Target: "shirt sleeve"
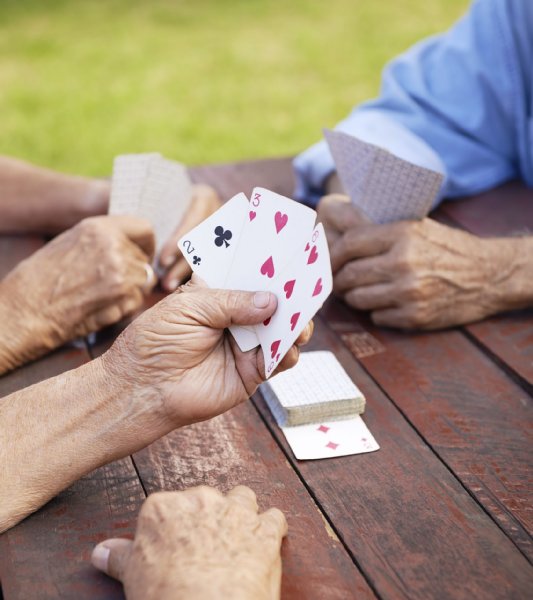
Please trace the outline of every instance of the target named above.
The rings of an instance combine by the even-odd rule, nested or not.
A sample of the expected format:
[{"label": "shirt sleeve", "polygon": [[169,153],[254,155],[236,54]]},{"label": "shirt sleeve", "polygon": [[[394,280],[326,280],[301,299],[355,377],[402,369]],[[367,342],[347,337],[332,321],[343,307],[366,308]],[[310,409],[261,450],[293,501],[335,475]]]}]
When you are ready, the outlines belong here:
[{"label": "shirt sleeve", "polygon": [[[430,38],[416,45],[388,65],[383,74],[381,94],[377,99],[361,105],[335,128],[380,146],[411,162],[443,173],[445,178],[439,197],[456,197],[478,193],[519,175],[515,130],[518,105],[525,94],[513,45],[512,27],[508,5],[513,0],[479,0],[474,2],[469,12],[447,33]],[[322,141],[298,156],[294,161],[297,183],[296,198],[314,205],[323,193],[324,181],[336,169],[326,144]]]}]

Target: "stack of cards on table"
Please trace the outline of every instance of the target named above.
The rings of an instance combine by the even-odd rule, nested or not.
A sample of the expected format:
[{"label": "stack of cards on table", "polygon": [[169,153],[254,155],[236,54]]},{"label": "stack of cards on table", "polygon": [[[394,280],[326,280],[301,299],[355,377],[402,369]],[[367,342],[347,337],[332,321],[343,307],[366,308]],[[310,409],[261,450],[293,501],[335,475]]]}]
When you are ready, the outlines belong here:
[{"label": "stack of cards on table", "polygon": [[302,353],[298,363],[294,368],[277,375],[261,386],[261,392],[279,426],[282,430],[297,459],[317,459],[371,452],[380,448],[360,416],[365,410],[365,401],[364,396],[350,378],[332,353],[324,351]]},{"label": "stack of cards on table", "polygon": [[121,155],[115,158],[113,172],[109,214],[114,215],[129,214],[145,218],[153,224],[156,240],[156,257],[162,247],[179,224],[190,203],[192,186],[185,166],[180,163],[166,159],[158,153]]},{"label": "stack of cards on table", "polygon": [[215,213],[179,240],[178,246],[194,272],[212,288],[252,291],[270,291],[276,295],[279,304],[273,317],[254,327],[235,327],[229,328],[243,352],[260,345],[263,349],[266,377],[271,375],[304,328],[320,308],[332,289],[332,274],[327,242],[322,224],[315,225],[316,212],[301,204],[263,188],[254,188],[250,201],[243,193],[234,196]]},{"label": "stack of cards on table", "polygon": [[382,148],[362,141],[355,137],[340,131],[325,130],[324,135],[332,154],[340,181],[351,200],[372,222],[380,224],[403,220],[418,220],[424,218],[429,212],[439,192],[443,179],[443,174],[416,165],[400,158]]}]

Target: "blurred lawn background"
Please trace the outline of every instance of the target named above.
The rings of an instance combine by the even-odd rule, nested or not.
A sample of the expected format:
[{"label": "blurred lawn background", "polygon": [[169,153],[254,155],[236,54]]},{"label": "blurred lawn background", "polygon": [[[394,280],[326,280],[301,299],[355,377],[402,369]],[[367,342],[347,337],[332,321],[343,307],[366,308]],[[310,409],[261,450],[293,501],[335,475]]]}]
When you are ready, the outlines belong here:
[{"label": "blurred lawn background", "polygon": [[322,127],[335,125],[355,104],[378,94],[381,67],[390,59],[422,37],[448,28],[467,8],[468,0],[145,0],[0,0],[0,152],[69,172],[92,175],[109,175],[114,155],[129,152],[156,151],[189,164],[293,154],[320,138]]}]

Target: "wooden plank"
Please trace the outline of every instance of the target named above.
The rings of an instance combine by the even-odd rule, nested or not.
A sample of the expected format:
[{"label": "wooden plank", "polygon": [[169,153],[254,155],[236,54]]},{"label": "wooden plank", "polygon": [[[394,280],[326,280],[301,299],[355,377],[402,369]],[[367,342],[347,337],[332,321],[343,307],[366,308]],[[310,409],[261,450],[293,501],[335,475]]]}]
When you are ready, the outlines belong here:
[{"label": "wooden plank", "polygon": [[533,570],[524,556],[470,495],[446,466],[434,453],[357,362],[335,334],[318,319],[311,348],[332,350],[352,378],[362,390],[368,402],[365,420],[382,448],[376,453],[337,458],[329,461],[295,461],[280,431],[274,423],[262,399],[256,399],[258,407],[270,424],[274,433],[321,506],[335,525],[338,535],[351,550],[357,562],[380,598],[528,598],[533,585]]},{"label": "wooden plank", "polygon": [[[445,202],[435,214],[437,219],[450,222],[477,235],[485,237],[533,234],[533,190],[526,188],[521,182],[512,182],[478,196],[457,201]],[[531,391],[533,384],[533,309],[496,316],[466,327],[466,332],[527,384],[526,388]]]},{"label": "wooden plank", "polygon": [[[283,568],[282,597],[294,599],[375,598],[374,594],[332,530],[297,476],[287,463],[284,456],[250,402],[246,403],[214,419],[175,431],[135,454],[133,458],[144,487],[148,494],[163,490],[178,490],[200,485],[211,485],[225,492],[238,484],[249,485],[256,493],[262,510],[275,505],[287,515],[290,533],[283,546]],[[90,351],[94,356],[101,355],[112,342],[112,337],[102,337]],[[162,295],[158,294],[147,300],[147,306]]]},{"label": "wooden plank", "polygon": [[[529,558],[533,560],[533,514],[531,510],[533,495],[533,406],[530,395],[507,376],[482,352],[456,329],[435,333],[405,333],[374,327],[367,317],[337,301],[330,301],[324,313],[331,327],[335,329],[365,368],[470,492],[484,507]],[[372,338],[379,351],[362,353],[356,341],[362,337]]]},{"label": "wooden plank", "polygon": [[533,385],[533,310],[529,309],[498,316],[467,326],[466,331],[509,369],[516,373],[526,385],[524,386],[532,395]]},{"label": "wooden plank", "polygon": [[487,237],[533,234],[533,190],[526,188],[522,182],[514,181],[473,197],[444,202],[436,213],[444,215],[465,229],[480,236]]},{"label": "wooden plank", "polygon": [[302,484],[287,462],[257,413],[249,402],[215,419],[176,431],[133,456],[146,490],[150,493],[160,490],[175,490],[203,484],[214,486],[226,492],[237,484],[249,485],[256,493],[261,510],[275,505],[286,514],[289,525],[289,535],[282,547],[283,572],[282,597],[294,599],[375,598],[373,593]]},{"label": "wooden plank", "polygon": [[292,197],[295,184],[291,157],[237,163],[209,165],[190,167],[189,172],[193,182],[209,184],[217,190],[223,200],[227,200],[234,195],[240,192],[245,193],[249,198],[253,188],[257,186],[265,187],[288,197]]},{"label": "wooden plank", "polygon": [[0,537],[0,576],[5,597],[10,600],[73,598],[84,599],[124,599],[121,585],[95,570],[90,564],[90,554],[95,544],[108,537],[132,535],[139,507],[145,498],[131,460],[127,458],[110,464],[91,473],[60,494],[39,511]]}]

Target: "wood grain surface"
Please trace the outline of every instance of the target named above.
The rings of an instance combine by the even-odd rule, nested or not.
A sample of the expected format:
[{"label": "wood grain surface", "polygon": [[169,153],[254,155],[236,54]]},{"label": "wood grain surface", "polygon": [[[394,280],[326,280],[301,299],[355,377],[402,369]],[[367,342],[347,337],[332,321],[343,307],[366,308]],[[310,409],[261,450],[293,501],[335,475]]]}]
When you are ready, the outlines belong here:
[{"label": "wood grain surface", "polygon": [[[320,314],[311,348],[332,350],[368,399],[365,420],[381,447],[378,452],[323,461],[296,461],[259,394],[251,401],[213,420],[176,431],[134,455],[92,472],[0,538],[0,579],[5,600],[35,598],[123,598],[120,585],[91,568],[88,558],[94,544],[109,536],[132,535],[138,509],[147,493],[206,484],[225,490],[242,483],[255,489],[261,510],[275,505],[287,514],[290,533],[283,546],[283,598],[530,598],[533,587],[532,450],[533,310],[503,315],[467,327],[432,334],[407,334],[373,327],[367,317],[332,299]],[[436,216],[480,235],[513,235],[533,230],[532,193],[515,183],[473,199],[443,205]],[[294,182],[290,158],[190,168],[192,179],[213,185],[225,200],[241,191],[249,194],[257,184],[291,196]],[[0,378],[0,397],[71,368],[105,351],[127,322],[100,333],[91,347],[81,340]],[[0,277],[45,242],[37,236],[0,236]],[[147,300],[146,308],[163,297],[160,291]]]},{"label": "wood grain surface", "polygon": [[343,339],[352,332],[364,331],[378,341],[383,351],[357,358],[367,371],[470,493],[492,516],[529,558],[533,560],[533,545],[531,537],[533,530],[532,493],[533,471],[533,404],[528,393],[518,385],[475,345],[458,330],[429,333],[404,333],[375,327],[366,316],[351,310],[336,300],[328,303],[324,312],[327,322]]},{"label": "wood grain surface", "polygon": [[487,598],[526,597],[533,584],[533,569],[521,552],[464,487],[453,472],[425,441],[323,321],[318,318],[311,348],[332,350],[350,376],[365,394],[367,405],[364,419],[382,448],[376,453],[337,458],[327,461],[296,461],[261,399],[255,401],[294,466],[300,473],[317,501],[334,525],[337,533],[347,546],[378,595],[383,598]]}]

